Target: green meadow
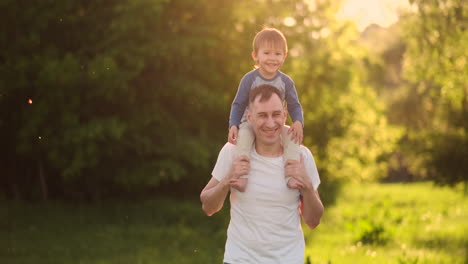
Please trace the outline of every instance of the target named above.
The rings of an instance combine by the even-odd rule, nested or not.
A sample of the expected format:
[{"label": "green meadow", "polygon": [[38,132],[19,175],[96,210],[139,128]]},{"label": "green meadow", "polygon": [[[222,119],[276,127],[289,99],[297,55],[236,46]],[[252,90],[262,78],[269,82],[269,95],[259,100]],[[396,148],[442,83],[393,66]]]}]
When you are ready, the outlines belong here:
[{"label": "green meadow", "polygon": [[[222,263],[225,235],[229,217],[227,205],[219,214],[209,217],[203,214],[198,201],[166,199],[156,199],[151,201],[128,202],[103,202],[98,204],[42,203],[13,202],[5,201],[0,203],[0,263],[18,264],[57,263],[85,263],[89,264],[144,263],[182,264],[187,263]],[[365,184],[344,186],[335,204],[327,206],[320,226],[314,230],[304,229],[307,244],[306,263],[419,263],[468,264],[468,199],[461,188],[440,188],[428,183],[412,184]]]},{"label": "green meadow", "polygon": [[456,189],[435,187],[429,183],[418,183],[416,184],[377,184],[355,185],[345,187],[335,206],[328,207],[320,226],[315,230],[305,230],[308,245],[306,254],[313,263],[396,263],[401,264],[405,263],[464,264],[468,263],[468,196],[464,195],[462,188]]}]

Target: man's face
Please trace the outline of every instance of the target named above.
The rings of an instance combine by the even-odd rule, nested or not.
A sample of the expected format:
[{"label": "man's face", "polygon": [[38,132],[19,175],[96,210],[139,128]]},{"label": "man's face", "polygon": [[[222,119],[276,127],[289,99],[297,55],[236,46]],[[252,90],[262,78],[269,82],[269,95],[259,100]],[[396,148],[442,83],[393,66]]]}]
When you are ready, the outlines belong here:
[{"label": "man's face", "polygon": [[260,96],[257,97],[253,103],[249,106],[249,110],[247,116],[248,120],[254,131],[256,138],[256,144],[271,145],[276,144],[281,142],[281,134],[286,118],[287,114],[280,99],[277,94],[273,94],[267,101],[260,102]]}]

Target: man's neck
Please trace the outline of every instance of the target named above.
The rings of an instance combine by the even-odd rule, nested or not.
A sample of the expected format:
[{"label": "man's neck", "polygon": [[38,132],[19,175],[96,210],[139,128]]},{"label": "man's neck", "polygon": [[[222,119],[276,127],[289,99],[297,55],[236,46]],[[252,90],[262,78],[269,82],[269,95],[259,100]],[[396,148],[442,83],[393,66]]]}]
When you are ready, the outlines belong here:
[{"label": "man's neck", "polygon": [[255,149],[258,154],[262,156],[269,157],[278,157],[283,155],[283,147],[280,143],[272,145],[259,144],[258,142],[255,142]]}]

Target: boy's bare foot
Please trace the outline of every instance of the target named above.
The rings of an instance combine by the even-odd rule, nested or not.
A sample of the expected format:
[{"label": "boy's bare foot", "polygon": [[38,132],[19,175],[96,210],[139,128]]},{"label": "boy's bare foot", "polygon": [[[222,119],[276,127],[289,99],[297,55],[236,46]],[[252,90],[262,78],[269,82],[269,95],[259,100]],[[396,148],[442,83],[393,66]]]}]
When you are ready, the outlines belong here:
[{"label": "boy's bare foot", "polygon": [[245,191],[248,180],[247,178],[239,178],[235,180],[233,180],[230,182],[230,186],[231,186],[237,190],[241,192],[243,192]]},{"label": "boy's bare foot", "polygon": [[287,186],[292,189],[301,189],[303,187],[297,180],[293,178],[289,178],[289,180],[287,182]]}]

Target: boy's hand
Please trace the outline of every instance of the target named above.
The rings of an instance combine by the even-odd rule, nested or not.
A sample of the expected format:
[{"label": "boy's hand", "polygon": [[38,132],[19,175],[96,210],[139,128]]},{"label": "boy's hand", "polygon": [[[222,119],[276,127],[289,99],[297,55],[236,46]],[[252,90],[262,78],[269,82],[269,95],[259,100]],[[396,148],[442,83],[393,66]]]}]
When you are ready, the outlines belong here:
[{"label": "boy's hand", "polygon": [[228,137],[228,142],[232,144],[236,145],[236,142],[238,134],[238,130],[237,126],[234,125],[230,127]]},{"label": "boy's hand", "polygon": [[295,121],[290,127],[287,133],[288,135],[292,133],[292,140],[297,144],[301,144],[303,140],[303,127],[301,122],[299,121]]}]

